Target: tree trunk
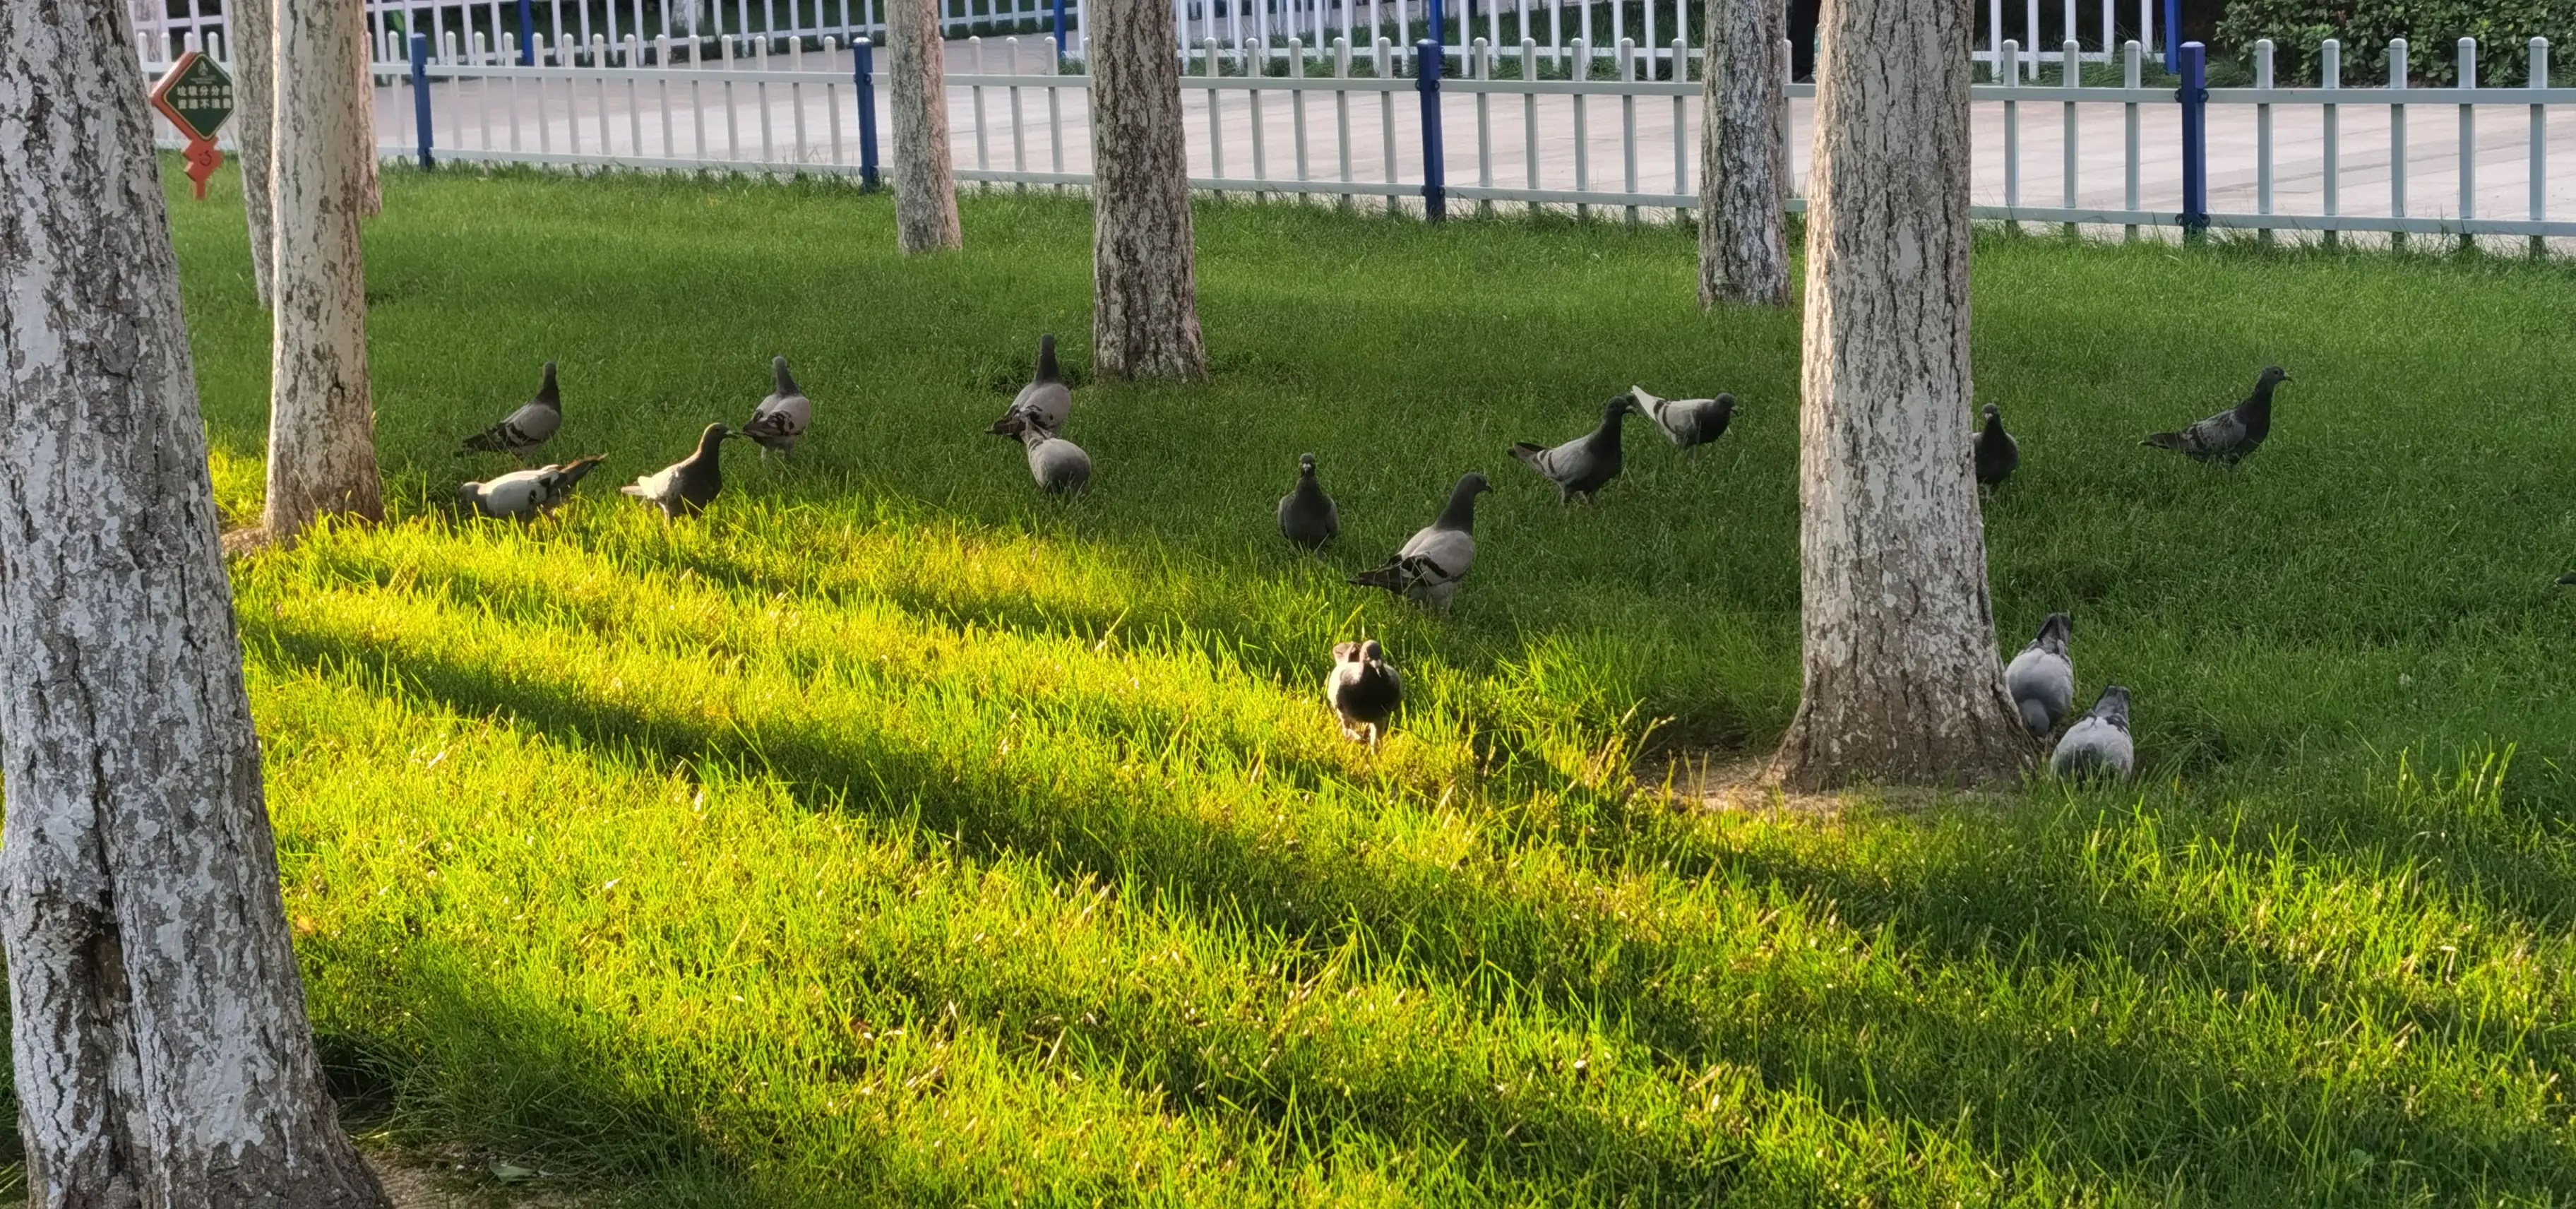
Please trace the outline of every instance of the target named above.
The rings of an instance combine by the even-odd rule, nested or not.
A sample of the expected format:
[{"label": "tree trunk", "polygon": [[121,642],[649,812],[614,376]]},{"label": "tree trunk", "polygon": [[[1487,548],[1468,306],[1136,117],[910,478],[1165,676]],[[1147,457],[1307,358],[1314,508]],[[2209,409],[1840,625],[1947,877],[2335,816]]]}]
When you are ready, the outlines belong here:
[{"label": "tree trunk", "polygon": [[1094,372],[1106,378],[1195,380],[1207,376],[1206,359],[1195,304],[1193,232],[1182,124],[1178,59],[1172,44],[1170,6],[1146,0],[1098,0],[1089,31],[1095,171],[1095,305]]},{"label": "tree trunk", "polygon": [[272,147],[275,236],[272,403],[267,464],[266,538],[289,543],[318,516],[346,513],[379,520],[381,508],[364,337],[364,292],[360,221],[365,202],[365,106],[372,98],[354,94],[360,79],[347,60],[363,31],[362,6],[321,0],[281,0],[275,14],[275,106]]},{"label": "tree trunk", "polygon": [[12,299],[0,312],[0,597],[0,770],[5,770],[8,809],[0,831],[0,942],[4,940],[29,1201],[36,1209],[383,1206],[386,1199],[342,1132],[315,1053],[283,905],[206,461],[173,254],[129,20],[122,4],[0,3],[0,111],[23,116],[0,125],[0,272]]},{"label": "tree trunk", "polygon": [[950,157],[946,100],[943,79],[944,59],[937,0],[890,0],[887,9],[895,161],[894,165],[898,250],[905,254],[959,249],[963,245]]},{"label": "tree trunk", "polygon": [[1972,475],[1969,279],[1968,7],[1951,0],[1827,0],[1824,10],[1806,265],[1801,433],[1803,698],[1771,770],[1785,785],[1812,790],[1862,780],[1960,784],[2010,776],[2033,751],[2003,686],[1994,638],[1980,515]]},{"label": "tree trunk", "polygon": [[274,56],[273,0],[227,0],[228,33],[234,66],[237,109],[231,121],[236,136],[255,293],[262,304],[272,303],[274,242],[271,144],[274,109]]},{"label": "tree trunk", "polygon": [[1703,168],[1700,195],[1700,301],[1705,309],[1722,303],[1782,305],[1789,300],[1783,202],[1786,171],[1780,133],[1786,102],[1780,53],[1784,25],[1778,0],[1707,0],[1706,61],[1703,76]]},{"label": "tree trunk", "polygon": [[[372,36],[362,12],[353,29],[357,60],[358,90],[354,95],[360,100],[355,111],[359,124],[358,143],[360,150],[359,168],[362,175],[360,213],[368,217],[381,212],[382,204],[377,157],[375,152],[376,136],[374,117],[375,79],[373,64],[374,49]],[[270,0],[274,3],[286,3],[292,0]]]}]

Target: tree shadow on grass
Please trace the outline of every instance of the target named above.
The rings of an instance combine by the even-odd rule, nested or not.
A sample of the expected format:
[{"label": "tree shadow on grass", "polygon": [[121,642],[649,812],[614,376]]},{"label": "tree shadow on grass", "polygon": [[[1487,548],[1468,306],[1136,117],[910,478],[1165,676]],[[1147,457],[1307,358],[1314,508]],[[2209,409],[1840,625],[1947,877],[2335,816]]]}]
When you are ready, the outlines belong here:
[{"label": "tree shadow on grass", "polygon": [[[2020,866],[1977,859],[1973,843],[1952,844],[1900,881],[1770,852],[1729,853],[1700,870],[1800,902],[1892,941],[1877,982],[1839,989],[1801,980],[1794,964],[1652,934],[1586,902],[1497,883],[1498,871],[1374,858],[1334,835],[1303,844],[1293,822],[1217,820],[1121,787],[1016,783],[1007,769],[963,767],[893,735],[827,736],[820,727],[762,727],[756,736],[687,718],[656,718],[421,654],[246,620],[286,661],[323,672],[342,667],[393,678],[460,714],[513,716],[563,741],[768,768],[806,808],[911,818],[977,856],[1030,855],[1067,880],[1136,885],[1193,912],[1229,911],[1301,942],[1315,964],[1355,937],[1403,957],[1392,969],[1451,982],[1489,1007],[1488,972],[1569,1014],[1606,1013],[1676,1080],[1717,1061],[1753,1067],[1771,1088],[1805,1087],[1831,1113],[1903,1121],[1975,1145],[1999,1171],[2029,1161],[2146,1190],[2177,1180],[2201,1194],[2226,1199],[2305,1195],[2342,1184],[2351,1149],[2410,1164],[2427,1191],[2546,1194],[2576,1168],[2544,1125],[2412,1115],[2397,1090],[2306,1068],[2248,1073],[2236,1055],[2195,1051],[2192,1018],[2137,1029],[2052,1017],[2049,984],[2084,964],[2112,983],[2224,987],[2237,970],[2297,1011],[2351,989],[2293,974],[2209,920],[2172,920],[2130,894],[2089,881],[2078,846],[2033,848]],[[1401,1141],[1418,1138],[1424,1119],[1488,1126],[1451,1139],[1469,1168],[1512,1174],[1531,1154],[1586,1155],[1648,1187],[1688,1191],[1741,1155],[1636,1149],[1618,1122],[1576,1111],[1511,1132],[1477,1096],[1428,1105],[1402,1088],[1335,1108],[1353,1124]],[[1116,1039],[1136,1080],[1185,1089],[1220,1076],[1210,1095],[1284,1115],[1298,1089],[1206,1070],[1194,1050],[1134,1035]],[[1071,1019],[1097,1006],[1031,987],[1022,1013]],[[2440,1037],[2477,1037],[2476,1025],[2438,1008],[2420,1013],[2422,1028]],[[2012,904],[1962,913],[1959,903]],[[919,984],[924,999],[955,988]],[[2177,1002],[2146,998],[2150,1014]]]}]

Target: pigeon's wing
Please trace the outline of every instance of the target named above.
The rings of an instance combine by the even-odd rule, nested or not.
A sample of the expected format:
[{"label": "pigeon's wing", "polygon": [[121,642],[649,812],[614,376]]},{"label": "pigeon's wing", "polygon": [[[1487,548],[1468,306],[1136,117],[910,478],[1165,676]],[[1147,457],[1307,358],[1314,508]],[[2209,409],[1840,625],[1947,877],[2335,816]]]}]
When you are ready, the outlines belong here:
[{"label": "pigeon's wing", "polygon": [[2022,712],[2027,727],[2035,733],[2043,734],[2071,709],[2074,692],[2071,662],[2064,657],[2041,649],[2035,643],[2018,654],[2006,668],[2005,679],[2008,692]]},{"label": "pigeon's wing", "polygon": [[620,488],[622,492],[657,504],[667,504],[674,498],[680,466],[675,464],[659,471],[640,477],[633,483]]},{"label": "pigeon's wing", "polygon": [[533,403],[521,406],[499,423],[464,440],[466,450],[481,452],[506,452],[530,448],[551,438],[559,427],[562,419],[560,411]]},{"label": "pigeon's wing", "polygon": [[1069,414],[1071,403],[1069,388],[1061,382],[1032,382],[1022,388],[1014,398],[1010,412],[1033,417],[1051,431],[1061,428]]},{"label": "pigeon's wing", "polygon": [[525,516],[543,506],[548,499],[550,474],[540,470],[528,470],[500,476],[483,484],[480,493],[482,508],[489,514],[495,516]]},{"label": "pigeon's wing", "polygon": [[777,396],[773,395],[763,400],[751,418],[740,431],[743,435],[754,438],[793,438],[802,434],[810,423],[811,403],[804,395]]},{"label": "pigeon's wing", "polygon": [[2222,456],[2235,450],[2245,439],[2247,429],[2231,408],[2206,418],[2183,430],[2184,450],[2196,457]]},{"label": "pigeon's wing", "polygon": [[1443,584],[1453,585],[1467,574],[1475,558],[1475,543],[1471,534],[1460,530],[1426,528],[1416,533],[1398,552],[1398,558],[1422,585],[1429,586]]}]

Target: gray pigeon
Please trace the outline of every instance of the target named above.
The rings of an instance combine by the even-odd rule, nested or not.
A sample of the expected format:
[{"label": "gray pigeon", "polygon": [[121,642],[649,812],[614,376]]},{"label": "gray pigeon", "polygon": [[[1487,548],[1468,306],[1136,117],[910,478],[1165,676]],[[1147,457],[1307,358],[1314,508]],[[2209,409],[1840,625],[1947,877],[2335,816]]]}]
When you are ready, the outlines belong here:
[{"label": "gray pigeon", "polygon": [[1402,699],[1402,675],[1384,659],[1381,645],[1374,640],[1338,643],[1332,650],[1334,665],[1326,680],[1326,699],[1338,715],[1344,736],[1355,741],[1364,739],[1372,747],[1376,746],[1386,723]]},{"label": "gray pigeon", "polygon": [[1460,478],[1440,516],[1429,526],[1414,533],[1385,564],[1350,578],[1349,583],[1360,586],[1374,586],[1437,608],[1446,608],[1475,560],[1475,544],[1472,534],[1475,496],[1491,489],[1484,475],[1472,471]]},{"label": "gray pigeon", "polygon": [[1629,395],[1633,410],[1653,421],[1675,446],[1687,449],[1712,442],[1722,436],[1729,426],[1736,406],[1735,396],[1723,392],[1712,398],[1690,399],[1661,399],[1633,385]]},{"label": "gray pigeon", "polygon": [[1045,492],[1057,494],[1080,494],[1085,492],[1092,472],[1092,460],[1080,447],[1055,435],[1051,430],[1015,417],[1005,417],[1014,429],[1008,434],[1021,440],[1026,449],[1029,469],[1035,482]]},{"label": "gray pigeon", "polygon": [[541,386],[534,397],[496,425],[466,438],[456,456],[463,457],[476,453],[497,452],[519,456],[549,440],[560,427],[562,416],[555,361],[544,362]]},{"label": "gray pigeon", "polygon": [[2046,736],[2071,708],[2074,690],[2073,670],[2066,648],[2071,637],[2071,619],[2063,612],[2048,615],[2034,639],[2014,657],[2005,669],[2005,683],[2027,729],[2035,736]]},{"label": "gray pigeon", "polygon": [[1621,422],[1633,407],[1629,396],[1619,396],[1605,405],[1600,424],[1590,433],[1550,449],[1522,441],[1511,446],[1511,454],[1560,487],[1560,503],[1580,496],[1589,501],[1597,490],[1617,476],[1622,469]]},{"label": "gray pigeon", "polygon": [[719,455],[721,444],[730,434],[725,424],[708,424],[690,457],[620,488],[621,492],[661,508],[666,520],[697,516],[721,492],[722,480]]},{"label": "gray pigeon", "polygon": [[2275,386],[2290,379],[2279,366],[2263,368],[2252,393],[2234,407],[2206,418],[2178,432],[2153,433],[2143,442],[2148,446],[2179,451],[2198,462],[2220,461],[2231,467],[2257,450],[2268,436]]},{"label": "gray pigeon", "polygon": [[752,417],[739,431],[739,435],[752,440],[762,447],[764,459],[772,450],[786,457],[810,424],[812,405],[802,393],[790,374],[786,357],[773,357],[774,390],[758,404]]},{"label": "gray pigeon", "polygon": [[1050,434],[1060,431],[1069,415],[1072,400],[1069,389],[1061,380],[1055,349],[1055,337],[1051,334],[1041,335],[1039,356],[1033,380],[1020,390],[1008,410],[988,431],[996,435],[1019,436],[1021,431],[1014,420],[1029,421]]},{"label": "gray pigeon", "polygon": [[460,507],[485,517],[531,519],[569,498],[578,482],[605,457],[593,455],[569,462],[507,473],[481,483],[461,483],[458,494]]},{"label": "gray pigeon", "polygon": [[2061,779],[2107,775],[2124,780],[2130,776],[2134,763],[2134,748],[2129,729],[2129,690],[2120,685],[2107,686],[2093,707],[2070,727],[2058,743],[2051,758],[2051,771]]},{"label": "gray pigeon", "polygon": [[2004,429],[1997,404],[1988,403],[1982,408],[1983,424],[1975,439],[1974,448],[1975,473],[1978,484],[1990,488],[1999,487],[2017,468],[2019,459],[2018,442]]},{"label": "gray pigeon", "polygon": [[1277,518],[1281,533],[1294,544],[1318,551],[1337,536],[1339,528],[1337,505],[1317,484],[1315,455],[1300,454],[1298,479],[1292,491],[1278,501]]}]

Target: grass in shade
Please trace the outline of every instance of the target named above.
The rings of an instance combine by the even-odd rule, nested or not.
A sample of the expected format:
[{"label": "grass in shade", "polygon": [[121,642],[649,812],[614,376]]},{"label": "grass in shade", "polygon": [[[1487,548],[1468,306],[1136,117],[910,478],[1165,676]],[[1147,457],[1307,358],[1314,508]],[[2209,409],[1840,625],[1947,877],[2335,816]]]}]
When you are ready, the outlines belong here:
[{"label": "grass in shade", "polygon": [[[1189,389],[1088,384],[1088,207],[1042,194],[968,197],[963,254],[898,259],[888,200],[824,185],[393,172],[367,236],[378,437],[395,516],[236,564],[241,622],[312,1013],[335,1063],[406,1138],[463,1141],[632,1205],[2563,1204],[2576,1182],[2576,844],[2574,599],[2550,586],[2576,559],[2568,382],[2576,379],[2576,275],[2560,264],[1987,239],[1975,260],[1976,381],[2022,439],[2024,467],[1985,509],[2001,644],[2016,649],[2048,611],[2072,611],[2080,695],[2129,684],[2143,769],[2135,786],[1893,805],[1859,794],[1837,814],[1687,809],[1655,791],[1670,754],[1749,758],[1782,731],[1797,701],[1796,312],[1697,311],[1687,232],[1505,220],[1425,225],[1287,205],[1200,209],[1198,274],[1214,382]],[[172,202],[221,504],[234,519],[256,512],[268,356],[229,178],[210,202]],[[529,395],[544,359],[560,361],[567,418],[549,453],[610,458],[560,517],[526,527],[455,519],[456,442]],[[1589,508],[1566,508],[1504,448],[1575,435],[1628,386],[1742,398],[1734,432],[1692,457],[1632,424],[1629,472]],[[726,494],[702,522],[667,527],[612,488],[680,456],[704,422],[746,417],[785,354],[819,412],[792,465],[728,447]],[[1425,523],[1461,471],[1486,471],[1478,564],[1451,616],[1428,616],[1342,583]],[[1039,331],[1059,332],[1079,387],[1068,432],[1099,464],[1089,499],[1039,498],[1016,446],[981,433],[1028,371]],[[1411,703],[1381,752],[1341,741],[1316,692],[1333,641],[1378,636],[1410,674]],[[2237,399],[2267,362],[2290,368],[2271,442],[2233,474],[2138,445]],[[1271,526],[1300,452],[1317,453],[1346,530],[1322,559],[1291,551]]]}]

